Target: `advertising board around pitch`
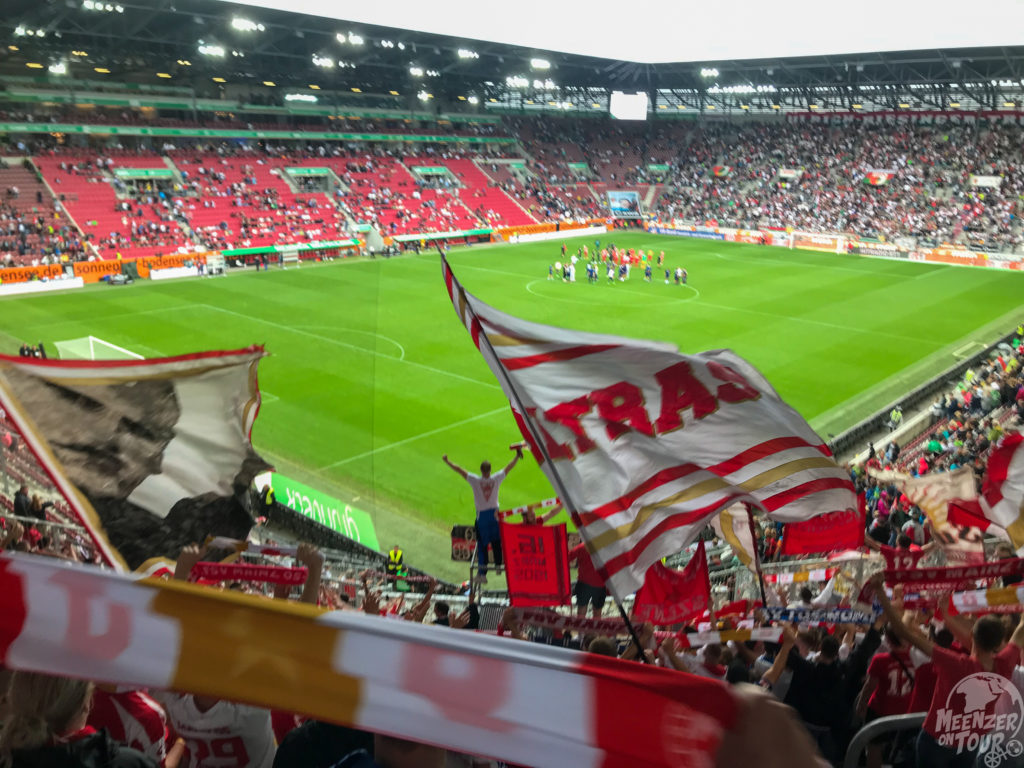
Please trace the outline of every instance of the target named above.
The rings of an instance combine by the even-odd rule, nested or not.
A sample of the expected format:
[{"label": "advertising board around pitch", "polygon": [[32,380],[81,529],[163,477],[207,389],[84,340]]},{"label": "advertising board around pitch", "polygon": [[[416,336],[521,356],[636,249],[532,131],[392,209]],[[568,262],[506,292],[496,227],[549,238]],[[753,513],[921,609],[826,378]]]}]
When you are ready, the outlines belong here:
[{"label": "advertising board around pitch", "polygon": [[271,473],[271,485],[278,502],[322,525],[367,547],[379,552],[379,544],[371,517],[364,511],[278,473]]}]

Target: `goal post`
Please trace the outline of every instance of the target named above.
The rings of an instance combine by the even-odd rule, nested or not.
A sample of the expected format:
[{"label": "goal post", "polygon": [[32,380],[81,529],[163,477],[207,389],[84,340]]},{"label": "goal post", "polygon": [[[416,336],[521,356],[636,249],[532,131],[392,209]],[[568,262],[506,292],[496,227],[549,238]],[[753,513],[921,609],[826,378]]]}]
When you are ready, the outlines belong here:
[{"label": "goal post", "polygon": [[144,359],[144,356],[99,338],[90,336],[67,340],[55,341],[54,345],[61,359],[110,360]]}]

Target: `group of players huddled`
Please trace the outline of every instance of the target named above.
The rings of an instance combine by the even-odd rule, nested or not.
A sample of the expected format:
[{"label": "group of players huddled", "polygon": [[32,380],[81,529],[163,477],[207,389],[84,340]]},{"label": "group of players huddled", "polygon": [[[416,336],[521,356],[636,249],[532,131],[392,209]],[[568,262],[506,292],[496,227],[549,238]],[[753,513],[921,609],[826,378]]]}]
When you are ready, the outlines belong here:
[{"label": "group of players huddled", "polygon": [[663,269],[665,284],[669,284],[673,278],[676,285],[686,285],[688,278],[687,270],[680,266],[673,270],[665,265],[665,250],[660,251],[655,263],[655,256],[653,250],[617,248],[612,242],[602,249],[599,240],[595,240],[592,252],[586,244],[577,249],[576,254],[569,254],[565,242],[561,247],[561,260],[548,265],[548,280],[562,279],[563,282],[576,282],[576,268],[578,263],[585,266],[588,282],[592,284],[599,282],[602,269],[606,275],[609,284],[614,284],[617,277],[620,282],[628,281],[632,267],[643,270],[644,281],[651,283],[656,268],[660,273]]}]

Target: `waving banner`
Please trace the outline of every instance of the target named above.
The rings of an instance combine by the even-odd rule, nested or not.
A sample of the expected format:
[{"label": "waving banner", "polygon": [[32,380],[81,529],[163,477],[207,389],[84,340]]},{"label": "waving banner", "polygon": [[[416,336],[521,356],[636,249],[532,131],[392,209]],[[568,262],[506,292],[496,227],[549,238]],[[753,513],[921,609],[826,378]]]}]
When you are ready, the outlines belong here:
[{"label": "waving banner", "polygon": [[566,525],[540,525],[510,524],[502,522],[499,527],[505,561],[508,590],[512,607],[537,607],[567,605],[571,603],[571,583],[569,570]]},{"label": "waving banner", "polygon": [[989,457],[980,503],[986,517],[991,521],[1005,530],[1018,554],[1024,554],[1024,434],[1014,433],[1003,437]]},{"label": "waving banner", "polygon": [[702,615],[711,606],[711,589],[704,542],[699,541],[696,553],[681,572],[670,569],[659,562],[654,564],[647,572],[643,586],[636,594],[633,611],[635,618],[640,621],[649,621],[657,625],[669,625],[687,621]]},{"label": "waving banner", "polygon": [[691,543],[715,513],[738,502],[747,502],[783,522],[806,520],[824,511],[856,507],[853,486],[846,472],[835,463],[827,447],[798,413],[784,402],[756,368],[727,349],[683,356],[674,345],[573,331],[528,322],[496,310],[465,291],[442,257],[443,280],[458,316],[509,398],[520,429],[593,553],[593,562],[611,590],[620,600],[640,587],[650,566]]},{"label": "waving banner", "polygon": [[854,507],[843,510],[826,513],[807,521],[790,523],[784,526],[780,551],[782,555],[793,555],[819,553],[827,553],[855,548],[864,542],[865,515]]},{"label": "waving banner", "polygon": [[210,534],[244,539],[254,523],[246,499],[255,475],[270,467],[251,448],[250,433],[260,405],[256,366],[264,354],[261,346],[232,351],[200,353],[164,359],[103,361],[0,357],[0,403],[32,452],[89,533],[104,559],[119,569],[146,569],[158,558],[174,559],[184,545],[203,540]]},{"label": "waving banner", "polygon": [[[2,554],[0,558],[0,664],[9,669],[30,670],[128,686],[193,693],[306,715],[317,719],[528,766],[579,766],[583,768],[703,768],[710,765],[726,730],[737,721],[737,705],[730,690],[718,682],[654,667],[475,633],[368,616],[355,611],[325,613],[316,608],[178,582],[136,581],[124,575],[35,556]],[[642,713],[623,728],[623,713]]]}]

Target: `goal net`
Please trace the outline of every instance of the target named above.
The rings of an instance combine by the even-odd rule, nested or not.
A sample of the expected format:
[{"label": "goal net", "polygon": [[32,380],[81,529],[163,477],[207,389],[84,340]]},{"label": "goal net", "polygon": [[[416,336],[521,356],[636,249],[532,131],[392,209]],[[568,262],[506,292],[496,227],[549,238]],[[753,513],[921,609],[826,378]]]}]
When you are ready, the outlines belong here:
[{"label": "goal net", "polygon": [[143,355],[135,353],[116,345],[93,336],[53,342],[60,359],[114,360],[135,359],[143,359]]}]

